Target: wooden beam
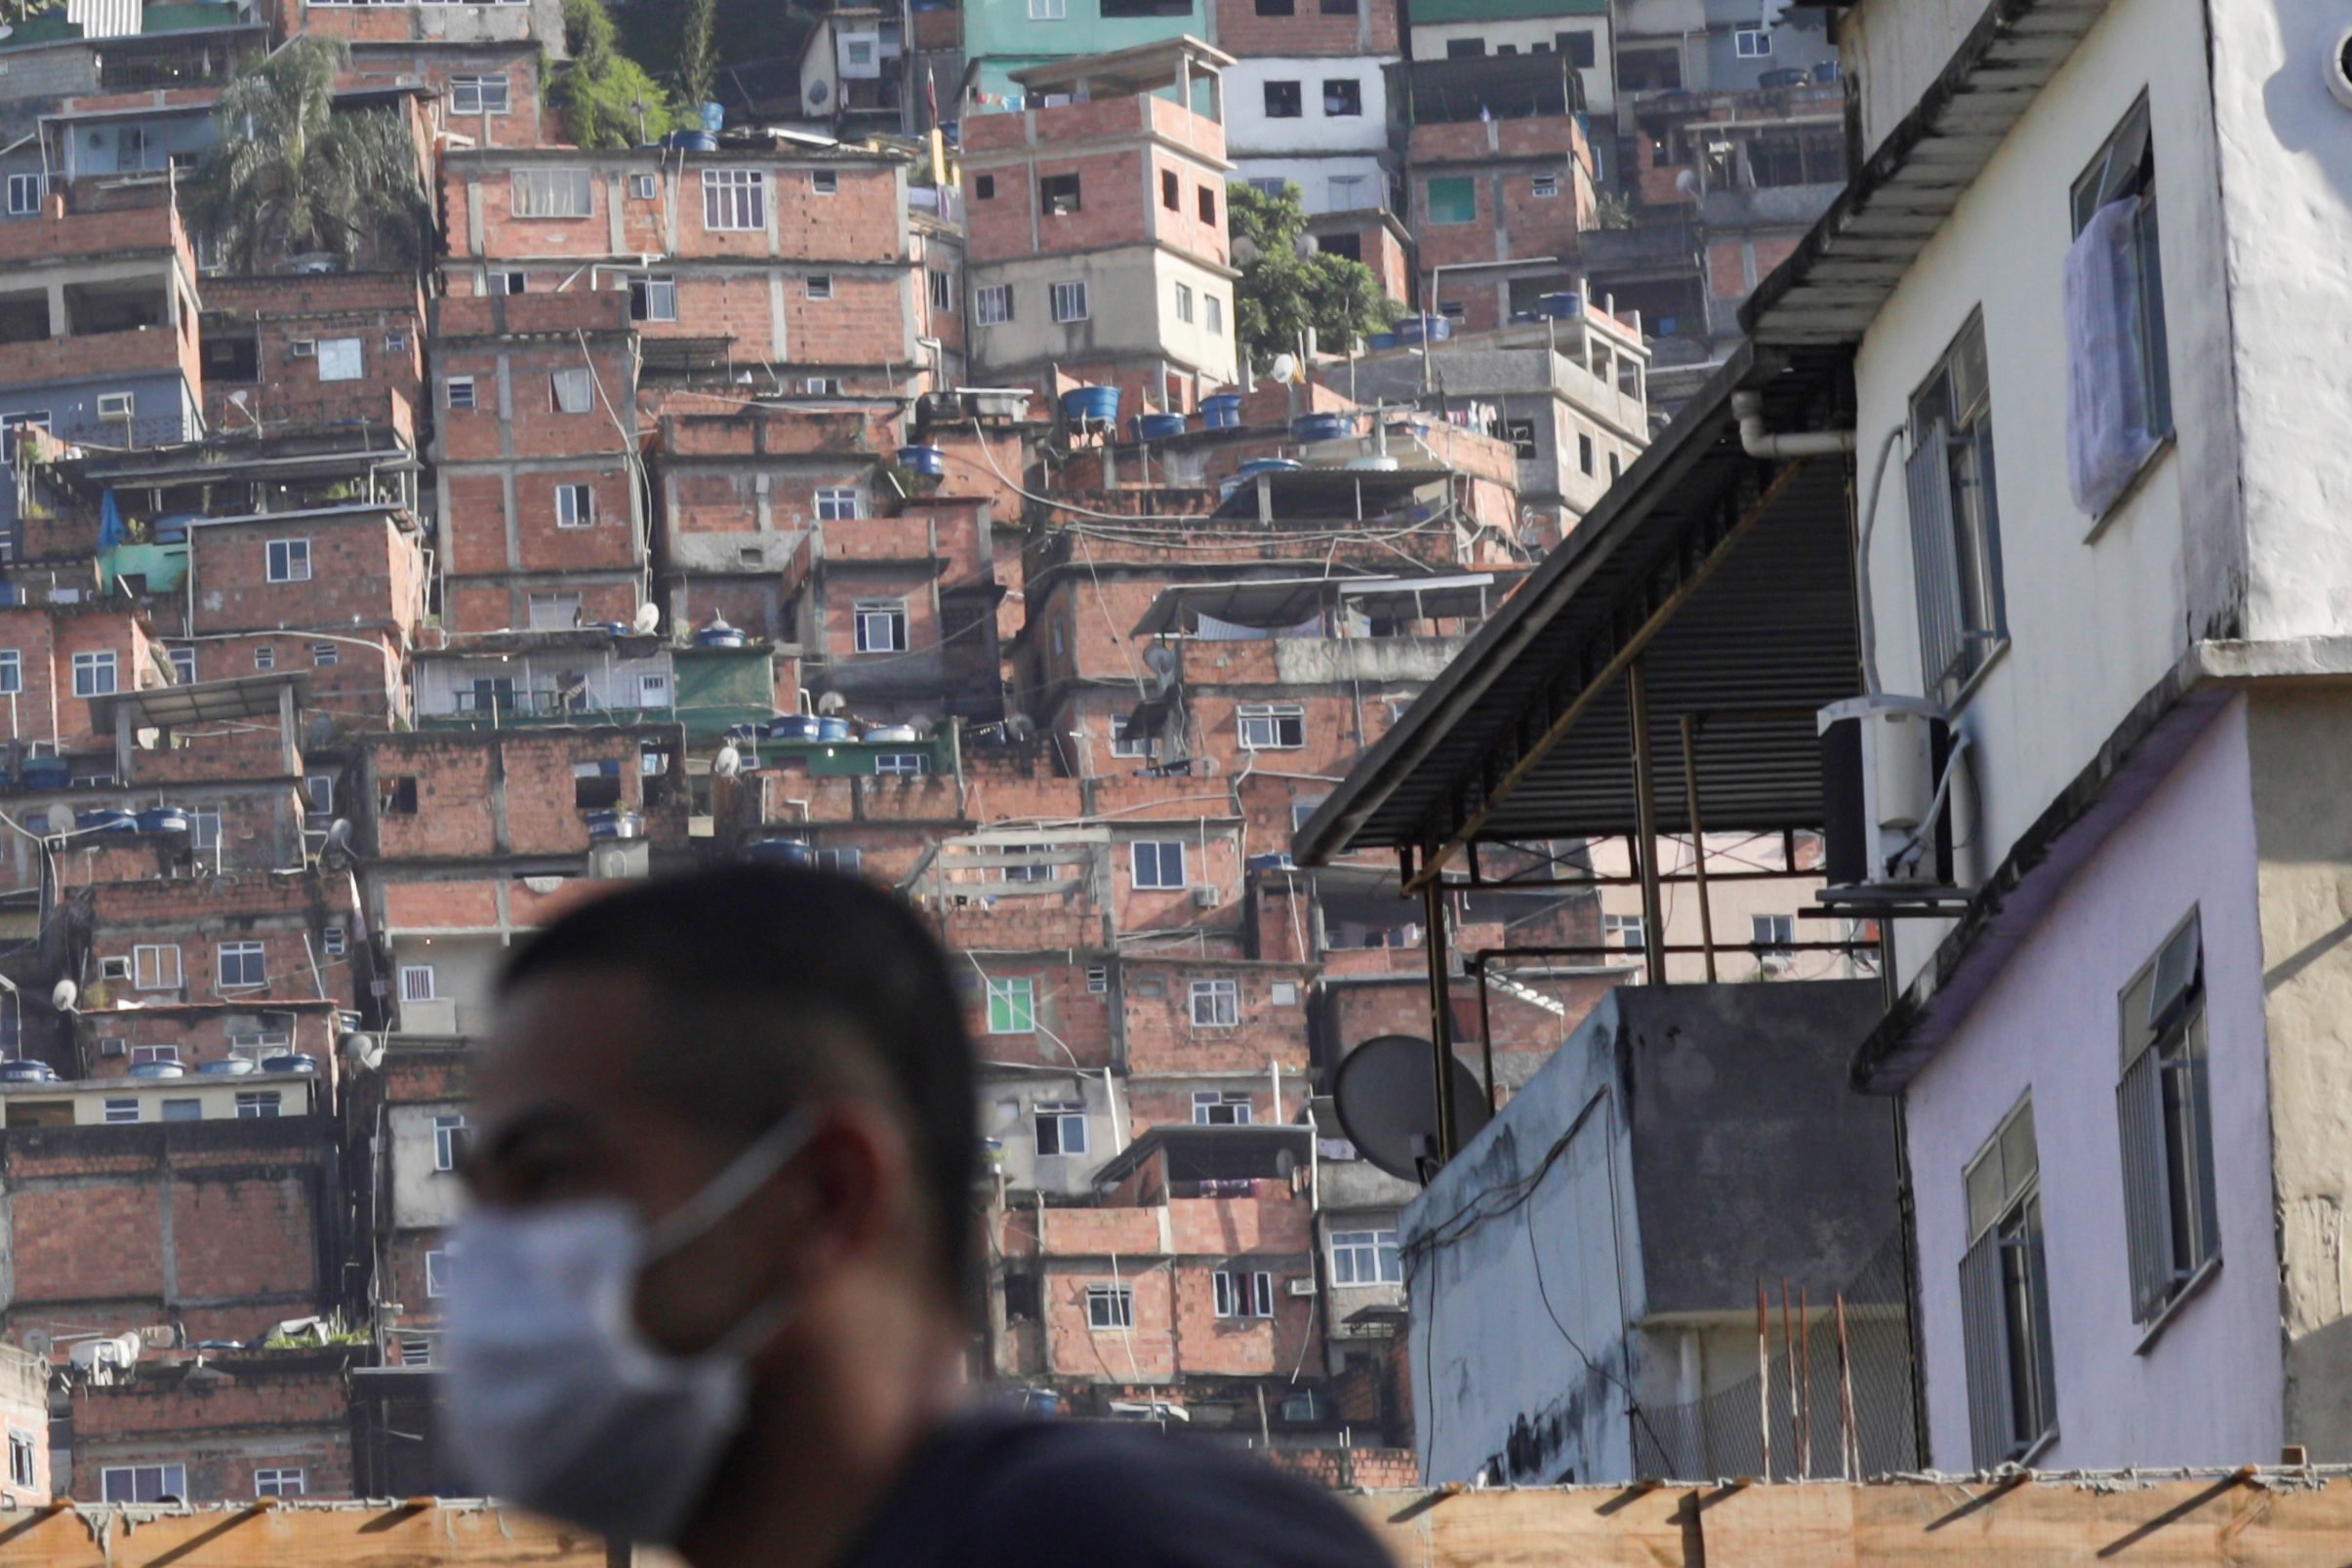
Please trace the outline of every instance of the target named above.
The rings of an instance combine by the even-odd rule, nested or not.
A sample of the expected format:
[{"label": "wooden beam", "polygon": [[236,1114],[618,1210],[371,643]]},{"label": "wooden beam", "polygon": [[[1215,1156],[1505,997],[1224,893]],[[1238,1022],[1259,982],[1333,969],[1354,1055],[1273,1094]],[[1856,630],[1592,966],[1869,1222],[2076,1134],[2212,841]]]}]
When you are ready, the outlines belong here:
[{"label": "wooden beam", "polygon": [[43,1508],[0,1515],[0,1561],[17,1568],[607,1568],[608,1550],[599,1537],[506,1508],[468,1504],[443,1505],[427,1500],[420,1504],[282,1505],[263,1511],[241,1504],[182,1513],[144,1508]]}]

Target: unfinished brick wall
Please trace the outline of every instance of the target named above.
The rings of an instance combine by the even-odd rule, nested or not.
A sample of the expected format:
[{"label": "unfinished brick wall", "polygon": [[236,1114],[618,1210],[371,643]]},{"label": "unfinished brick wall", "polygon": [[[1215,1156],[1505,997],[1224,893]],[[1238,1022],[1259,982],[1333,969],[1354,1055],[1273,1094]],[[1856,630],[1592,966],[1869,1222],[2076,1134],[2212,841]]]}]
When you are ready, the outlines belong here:
[{"label": "unfinished brick wall", "polygon": [[[424,369],[423,300],[413,277],[397,273],[356,272],[235,277],[215,276],[204,279],[205,410],[210,428],[236,433],[260,420],[271,429],[364,420],[390,423],[414,440],[414,411],[422,401]],[[357,340],[362,373],[357,380],[324,380],[316,344],[333,340]],[[216,347],[231,340],[251,340],[257,348],[253,375],[232,375]],[[231,406],[229,395],[242,391],[244,406]]]},{"label": "unfinished brick wall", "polygon": [[[312,627],[347,634],[347,628],[381,628],[406,643],[422,611],[423,561],[417,533],[392,513],[375,510],[338,510],[284,515],[251,522],[223,522],[191,530],[190,568],[194,582],[194,630],[199,634]],[[283,577],[271,579],[273,557]],[[292,558],[289,543],[302,550],[299,560]],[[251,665],[224,673],[254,673]]]},{"label": "unfinished brick wall", "polygon": [[[448,859],[509,855],[584,855],[590,844],[588,815],[603,809],[641,813],[645,837],[658,845],[684,845],[688,803],[682,775],[683,732],[677,725],[646,725],[522,732],[387,736],[375,739],[365,756],[362,799],[379,856],[394,859]],[[596,769],[616,788],[617,799],[606,805],[583,805],[581,769]],[[649,744],[671,759],[669,774],[646,775],[639,762]]]},{"label": "unfinished brick wall", "polygon": [[1217,47],[1236,57],[1394,55],[1399,51],[1396,0],[1360,0],[1337,10],[1317,0],[1300,0],[1290,16],[1262,16],[1254,0],[1211,0],[1213,39]]},{"label": "unfinished brick wall", "polygon": [[71,1406],[73,1496],[95,1502],[104,1497],[104,1471],[112,1467],[182,1465],[190,1503],[252,1499],[258,1470],[303,1470],[302,1496],[324,1498],[348,1497],[353,1491],[347,1386],[349,1351],[283,1351],[225,1355],[209,1361],[199,1373],[189,1363],[142,1365],[128,1384],[75,1387]]}]

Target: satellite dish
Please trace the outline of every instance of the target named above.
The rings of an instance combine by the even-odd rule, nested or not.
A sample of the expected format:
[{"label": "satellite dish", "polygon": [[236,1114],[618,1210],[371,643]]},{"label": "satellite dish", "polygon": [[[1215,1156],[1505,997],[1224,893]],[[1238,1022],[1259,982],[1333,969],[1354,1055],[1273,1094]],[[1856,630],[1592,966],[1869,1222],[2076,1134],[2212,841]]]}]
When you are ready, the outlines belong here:
[{"label": "satellite dish", "polygon": [[70,807],[59,805],[51,807],[47,820],[50,833],[55,836],[65,836],[74,832],[76,825],[74,815]]},{"label": "satellite dish", "polygon": [[639,634],[651,634],[658,630],[660,620],[659,605],[649,602],[639,606],[632,619],[632,630]]},{"label": "satellite dish", "polygon": [[353,830],[347,819],[338,818],[332,822],[326,831],[325,848],[329,851],[346,855],[350,854]]},{"label": "satellite dish", "polygon": [[60,980],[52,990],[51,999],[53,1007],[61,1013],[72,1012],[78,995],[78,987],[71,980]]},{"label": "satellite dish", "polygon": [[1295,378],[1297,371],[1297,361],[1293,355],[1285,353],[1277,355],[1269,369],[1269,376],[1272,380],[1288,382]]},{"label": "satellite dish", "polygon": [[1682,194],[1696,199],[1700,193],[1698,181],[1693,170],[1685,168],[1677,175],[1674,187]]},{"label": "satellite dish", "polygon": [[741,752],[732,744],[722,746],[715,755],[712,766],[713,775],[722,778],[733,778],[739,775],[742,764]]},{"label": "satellite dish", "polygon": [[51,1354],[54,1347],[54,1340],[50,1331],[38,1328],[27,1328],[20,1336],[19,1346],[28,1353],[37,1357],[46,1358]]},{"label": "satellite dish", "polygon": [[1156,644],[1145,648],[1143,659],[1146,665],[1156,673],[1164,675],[1170,673],[1175,669],[1177,661],[1173,650],[1161,644]]},{"label": "satellite dish", "polygon": [[824,715],[839,714],[847,707],[846,699],[839,693],[829,691],[817,699],[816,707],[819,714]]},{"label": "satellite dish", "polygon": [[1302,231],[1297,237],[1294,243],[1294,252],[1300,260],[1309,260],[1319,251],[1319,241],[1314,234]]},{"label": "satellite dish", "polygon": [[[1406,1180],[1421,1181],[1423,1163],[1435,1161],[1437,1149],[1433,1044],[1421,1037],[1392,1033],[1362,1042],[1342,1061],[1333,1082],[1333,1099],[1342,1129],[1365,1158],[1384,1172]],[[1455,1058],[1449,1065],[1453,1077],[1454,1147],[1461,1148],[1488,1122],[1490,1114],[1481,1086],[1467,1066]]]},{"label": "satellite dish", "polygon": [[1254,241],[1245,235],[1233,238],[1231,246],[1231,254],[1235,262],[1245,267],[1259,260],[1262,253]]},{"label": "satellite dish", "polygon": [[379,1039],[366,1033],[354,1032],[345,1036],[342,1042],[345,1064],[351,1071],[372,1070],[380,1065],[384,1056],[384,1047]]},{"label": "satellite dish", "polygon": [[910,727],[913,729],[918,738],[928,739],[936,733],[940,721],[936,716],[928,714],[916,714],[910,719]]},{"label": "satellite dish", "polygon": [[1008,738],[1015,741],[1024,742],[1034,739],[1036,733],[1034,722],[1028,714],[1016,713],[1004,720],[1004,730]]}]

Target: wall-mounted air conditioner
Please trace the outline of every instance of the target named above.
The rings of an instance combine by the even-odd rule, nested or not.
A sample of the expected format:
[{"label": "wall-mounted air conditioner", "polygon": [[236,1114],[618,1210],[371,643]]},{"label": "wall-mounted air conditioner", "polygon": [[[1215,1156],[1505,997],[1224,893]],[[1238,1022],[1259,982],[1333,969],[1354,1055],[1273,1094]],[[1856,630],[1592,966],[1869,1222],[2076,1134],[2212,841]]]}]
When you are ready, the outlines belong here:
[{"label": "wall-mounted air conditioner", "polygon": [[1826,903],[1910,902],[1951,894],[1954,881],[1951,823],[1953,774],[1957,751],[1951,723],[1938,706],[1921,700],[1881,695],[1854,699],[1821,709],[1817,719],[1824,791]]}]

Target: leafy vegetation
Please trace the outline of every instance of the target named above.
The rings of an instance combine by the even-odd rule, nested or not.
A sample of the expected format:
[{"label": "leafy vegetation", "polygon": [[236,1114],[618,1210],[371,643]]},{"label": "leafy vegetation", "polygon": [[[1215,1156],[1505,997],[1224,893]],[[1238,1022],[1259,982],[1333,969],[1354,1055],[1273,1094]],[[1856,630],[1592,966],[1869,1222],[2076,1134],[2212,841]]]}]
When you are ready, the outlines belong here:
[{"label": "leafy vegetation", "polygon": [[618,32],[601,0],[562,0],[568,60],[543,63],[543,77],[550,77],[547,100],[562,116],[567,137],[583,148],[618,148],[643,144],[692,121],[663,87],[621,48]]},{"label": "leafy vegetation", "polygon": [[313,252],[333,254],[345,264],[420,264],[426,254],[431,217],[415,144],[399,114],[386,108],[339,111],[333,101],[335,78],[348,58],[342,41],[304,34],[248,67],[221,93],[216,111],[222,138],[194,178],[189,209],[195,227],[218,244],[228,266],[247,273],[291,256]]},{"label": "leafy vegetation", "polygon": [[1315,251],[1300,254],[1307,220],[1297,187],[1287,184],[1276,195],[1237,181],[1229,186],[1229,223],[1236,264],[1241,271],[1236,299],[1240,346],[1261,367],[1277,354],[1295,351],[1304,333],[1312,327],[1320,347],[1339,352],[1356,340],[1389,329],[1397,308],[1385,296],[1374,273],[1361,262]]}]

